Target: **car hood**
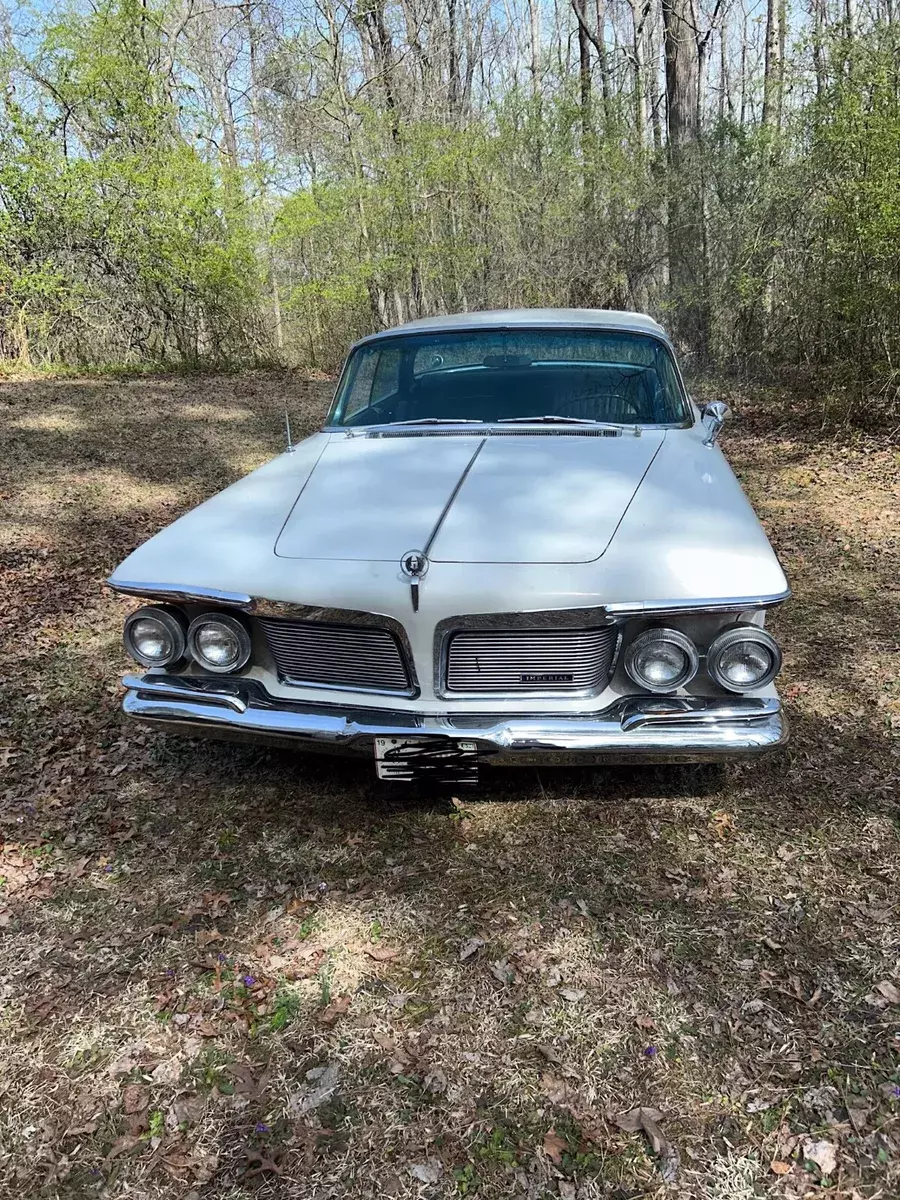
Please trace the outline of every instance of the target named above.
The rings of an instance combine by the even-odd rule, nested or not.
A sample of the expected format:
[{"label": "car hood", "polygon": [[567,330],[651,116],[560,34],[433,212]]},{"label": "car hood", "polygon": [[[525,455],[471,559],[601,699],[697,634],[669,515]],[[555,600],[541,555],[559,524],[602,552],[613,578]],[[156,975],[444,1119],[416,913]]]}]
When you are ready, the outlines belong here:
[{"label": "car hood", "polygon": [[593,561],[605,552],[666,435],[658,430],[604,437],[598,431],[548,430],[453,436],[433,431],[392,436],[343,436],[332,438],[310,472],[277,539],[274,550],[280,558],[397,562],[410,550],[426,550],[433,562],[484,563],[573,563]]},{"label": "car hood", "polygon": [[[463,612],[485,613],[610,605],[713,603],[731,598],[786,595],[785,576],[757,519],[718,446],[704,447],[697,429],[644,432],[641,438],[517,437],[490,439],[462,479],[481,438],[395,439],[408,448],[389,461],[376,455],[382,439],[317,433],[185,514],[133,551],[116,569],[110,583],[145,596],[165,585],[176,591],[208,590],[339,610],[357,609],[391,615],[431,638],[435,622]],[[320,462],[332,446],[375,447],[348,461],[352,469],[332,474],[331,512],[310,507],[305,530],[299,516]],[[409,586],[399,567],[403,553],[420,548],[452,499],[429,554],[449,559],[435,564],[423,583],[421,613],[412,612]],[[524,545],[532,555],[601,555],[588,562],[501,561],[481,569],[490,554],[521,558]],[[333,554],[337,545],[363,556],[381,554],[384,560],[284,558],[285,550]],[[436,444],[459,447],[452,460],[425,453]],[[411,502],[411,473],[419,484]]]}]

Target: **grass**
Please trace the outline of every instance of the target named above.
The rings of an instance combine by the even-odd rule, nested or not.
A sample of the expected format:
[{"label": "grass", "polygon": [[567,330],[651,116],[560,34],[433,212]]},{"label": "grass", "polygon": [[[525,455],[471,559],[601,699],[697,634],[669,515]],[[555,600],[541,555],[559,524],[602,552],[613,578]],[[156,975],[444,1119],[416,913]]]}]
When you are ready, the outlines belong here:
[{"label": "grass", "polygon": [[[900,1195],[900,1031],[897,882],[900,875],[898,824],[898,450],[874,438],[830,440],[765,395],[727,395],[738,414],[724,442],[790,575],[796,599],[773,616],[787,655],[782,685],[795,731],[789,750],[768,760],[713,769],[510,771],[493,775],[467,804],[375,801],[366,765],[229,745],[168,739],[119,719],[120,626],[130,604],[103,591],[102,580],[123,556],[163,524],[280,449],[283,405],[309,430],[327,402],[327,385],[298,375],[259,373],[211,377],[19,379],[0,384],[2,647],[0,651],[0,1193],[67,1197],[435,1196],[604,1198],[667,1195],[734,1200],[764,1197]],[[665,1184],[648,1138],[620,1129],[615,1118],[637,1106],[652,1108],[681,1163],[676,1183]],[[459,950],[474,937],[484,944],[463,960]]]}]

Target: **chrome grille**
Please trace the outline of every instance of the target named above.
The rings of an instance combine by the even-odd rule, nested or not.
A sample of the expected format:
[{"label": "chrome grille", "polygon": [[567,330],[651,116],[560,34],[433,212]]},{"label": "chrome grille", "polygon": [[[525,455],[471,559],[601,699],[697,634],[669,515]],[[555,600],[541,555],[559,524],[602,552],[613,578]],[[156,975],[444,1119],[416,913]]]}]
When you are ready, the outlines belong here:
[{"label": "chrome grille", "polygon": [[411,691],[410,675],[397,637],[389,630],[367,626],[338,626],[315,622],[259,618],[259,622],[281,677],[288,683],[359,690],[405,692]]},{"label": "chrome grille", "polygon": [[471,693],[570,693],[599,692],[607,683],[615,651],[617,633],[614,625],[590,629],[531,629],[500,631],[460,631],[451,636],[447,653],[446,685],[448,691]]}]

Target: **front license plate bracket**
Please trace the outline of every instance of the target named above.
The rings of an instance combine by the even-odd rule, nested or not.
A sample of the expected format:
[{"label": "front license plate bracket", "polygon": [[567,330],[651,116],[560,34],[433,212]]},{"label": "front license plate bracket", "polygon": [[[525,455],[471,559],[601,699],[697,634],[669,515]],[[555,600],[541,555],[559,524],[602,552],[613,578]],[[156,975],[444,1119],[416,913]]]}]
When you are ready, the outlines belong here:
[{"label": "front license plate bracket", "polygon": [[478,745],[472,741],[439,736],[421,737],[375,737],[375,762],[377,778],[386,781],[412,783],[454,788],[476,787],[478,782]]}]

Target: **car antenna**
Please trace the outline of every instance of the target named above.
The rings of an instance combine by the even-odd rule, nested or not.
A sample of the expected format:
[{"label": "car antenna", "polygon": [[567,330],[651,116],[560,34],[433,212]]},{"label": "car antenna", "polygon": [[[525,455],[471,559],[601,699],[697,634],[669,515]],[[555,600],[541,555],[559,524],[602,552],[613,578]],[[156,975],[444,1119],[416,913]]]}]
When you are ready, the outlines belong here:
[{"label": "car antenna", "polygon": [[285,408],[285,430],[287,446],[285,450],[289,453],[293,453],[295,448],[292,442],[292,437],[290,420],[287,408]]}]

